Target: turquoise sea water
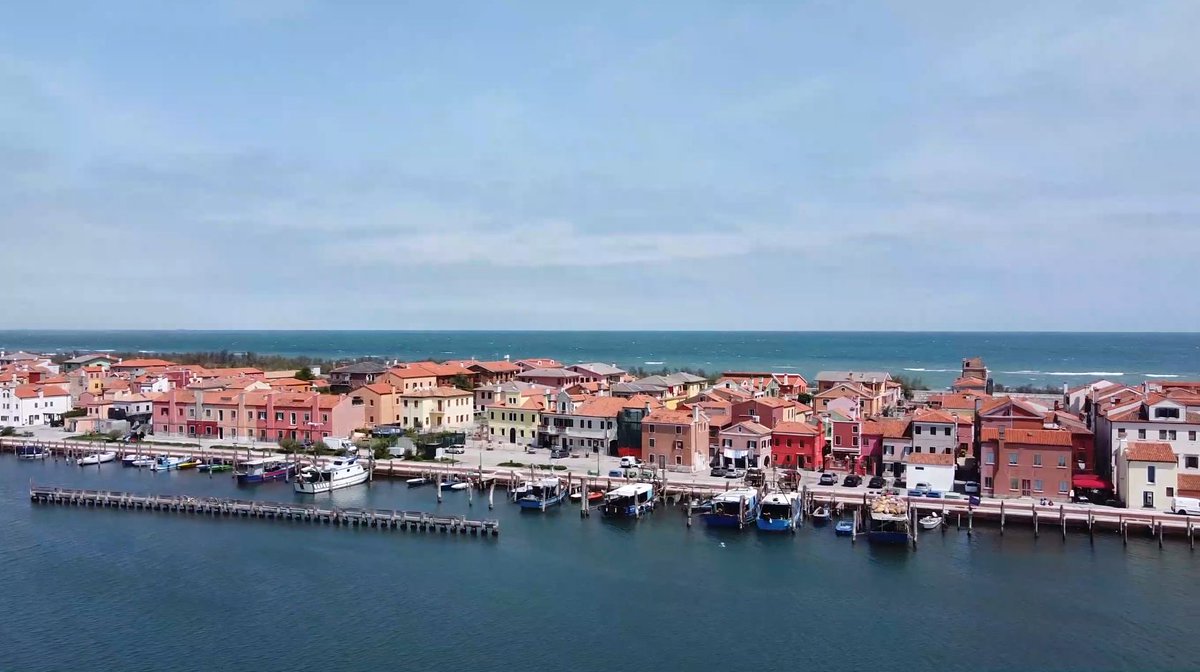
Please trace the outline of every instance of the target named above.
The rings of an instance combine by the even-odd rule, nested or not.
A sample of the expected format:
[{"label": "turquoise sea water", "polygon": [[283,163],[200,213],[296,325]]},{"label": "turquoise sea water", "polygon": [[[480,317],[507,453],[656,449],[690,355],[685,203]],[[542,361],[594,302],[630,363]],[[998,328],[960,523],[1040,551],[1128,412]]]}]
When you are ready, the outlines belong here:
[{"label": "turquoise sea water", "polygon": [[551,357],[565,362],[602,361],[625,367],[693,367],[709,371],[738,370],[795,371],[810,377],[820,370],[879,370],[916,375],[932,386],[945,387],[956,377],[963,357],[982,355],[997,381],[1004,384],[1073,385],[1098,377],[1137,382],[1147,379],[1200,379],[1200,333],[1154,333],[814,332],[703,332],[393,331],[0,331],[0,348],[46,351],[99,350],[165,352],[230,350],[332,358],[371,356],[404,359],[502,358]]},{"label": "turquoise sea water", "polygon": [[465,492],[448,493],[439,507],[431,489],[383,481],[316,499],[325,503],[447,511],[502,519],[502,537],[493,540],[371,530],[334,529],[297,523],[183,517],[175,514],[33,506],[26,500],[29,482],[194,495],[225,495],[287,501],[296,498],[285,483],[240,490],[228,476],[46,463],[17,462],[10,454],[0,458],[0,670],[130,670],[257,672],[322,669],[373,672],[398,669],[823,670],[903,669],[970,670],[1194,669],[1197,562],[1185,543],[1134,538],[1126,548],[1111,532],[1090,543],[1086,535],[1032,537],[1030,530],[1012,526],[1003,537],[993,528],[923,535],[917,552],[852,544],[825,527],[783,536],[687,529],[679,509],[662,510],[635,524],[580,517],[573,508],[525,514],[503,501],[491,515],[477,497],[469,508]]}]

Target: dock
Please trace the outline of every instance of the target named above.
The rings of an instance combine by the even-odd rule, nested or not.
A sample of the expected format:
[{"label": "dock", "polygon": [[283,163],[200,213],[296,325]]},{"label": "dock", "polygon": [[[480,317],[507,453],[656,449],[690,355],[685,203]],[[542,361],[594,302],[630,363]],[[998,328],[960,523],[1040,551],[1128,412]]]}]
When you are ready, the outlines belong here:
[{"label": "dock", "polygon": [[461,516],[434,515],[426,512],[383,509],[342,508],[323,508],[313,505],[295,504],[226,498],[134,493],[129,492],[30,485],[30,500],[37,504],[165,512],[214,517],[290,521],[337,526],[371,528],[402,531],[437,532],[481,537],[499,537],[500,527],[498,520],[474,520]]}]

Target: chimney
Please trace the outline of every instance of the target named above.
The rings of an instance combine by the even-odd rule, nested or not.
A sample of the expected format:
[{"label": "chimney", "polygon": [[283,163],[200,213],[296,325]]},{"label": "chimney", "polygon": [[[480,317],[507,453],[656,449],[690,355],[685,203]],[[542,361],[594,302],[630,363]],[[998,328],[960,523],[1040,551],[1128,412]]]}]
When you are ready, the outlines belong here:
[{"label": "chimney", "polygon": [[699,421],[700,417],[700,408],[698,404],[692,407],[692,419],[694,423]]}]

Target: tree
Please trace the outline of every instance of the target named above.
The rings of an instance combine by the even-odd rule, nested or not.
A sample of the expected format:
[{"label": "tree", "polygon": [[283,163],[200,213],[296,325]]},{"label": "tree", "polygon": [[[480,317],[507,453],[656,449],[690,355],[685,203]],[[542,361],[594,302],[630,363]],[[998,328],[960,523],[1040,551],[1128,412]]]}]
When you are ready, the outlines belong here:
[{"label": "tree", "polygon": [[813,395],[809,393],[799,393],[797,396],[797,401],[803,404],[810,405],[812,404]]},{"label": "tree", "polygon": [[900,384],[904,398],[908,400],[913,399],[913,390],[929,390],[928,386],[924,384],[923,380],[918,377],[907,376],[900,374],[893,374],[892,379]]},{"label": "tree", "polygon": [[473,391],[473,387],[471,384],[470,380],[465,374],[459,373],[454,376],[452,380],[453,387],[462,390],[469,391]]},{"label": "tree", "polygon": [[315,378],[310,367],[305,366],[297,370],[294,377],[299,380],[306,381],[311,381]]}]

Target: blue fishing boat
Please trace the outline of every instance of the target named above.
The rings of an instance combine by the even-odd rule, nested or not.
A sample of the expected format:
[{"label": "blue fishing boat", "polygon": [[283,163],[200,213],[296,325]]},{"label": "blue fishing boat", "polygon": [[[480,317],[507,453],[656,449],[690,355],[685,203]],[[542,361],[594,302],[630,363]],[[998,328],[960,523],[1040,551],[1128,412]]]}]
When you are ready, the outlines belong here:
[{"label": "blue fishing boat", "polygon": [[835,524],[835,534],[838,536],[852,536],[854,531],[854,522],[847,520],[841,520]]},{"label": "blue fishing boat", "polygon": [[166,455],[160,455],[150,467],[152,471],[166,471],[178,469],[180,464],[183,463],[186,458],[173,457]]},{"label": "blue fishing boat", "polygon": [[529,490],[516,501],[522,509],[543,511],[552,506],[556,506],[562,503],[569,494],[559,478],[542,478],[529,484]]},{"label": "blue fishing boat", "polygon": [[242,462],[239,469],[235,474],[238,484],[251,484],[272,481],[286,480],[296,475],[297,469],[296,463],[272,459],[256,459]]},{"label": "blue fishing boat", "polygon": [[872,500],[868,513],[868,538],[871,543],[886,544],[907,544],[910,538],[910,524],[907,503],[899,497],[890,495],[881,495]]},{"label": "blue fishing boat", "polygon": [[636,518],[652,511],[655,505],[655,496],[653,483],[633,483],[618,487],[606,493],[600,506],[602,515],[607,517],[630,518]]},{"label": "blue fishing boat", "polygon": [[708,527],[740,529],[754,522],[758,514],[759,504],[759,495],[756,490],[749,488],[730,489],[712,497],[712,511],[700,515]]},{"label": "blue fishing boat", "polygon": [[756,521],[757,528],[762,531],[773,532],[795,532],[802,510],[799,493],[775,493],[766,496],[762,501]]},{"label": "blue fishing boat", "polygon": [[44,459],[48,456],[49,452],[45,447],[39,445],[27,444],[19,447],[17,451],[17,458],[23,460],[37,460]]}]

